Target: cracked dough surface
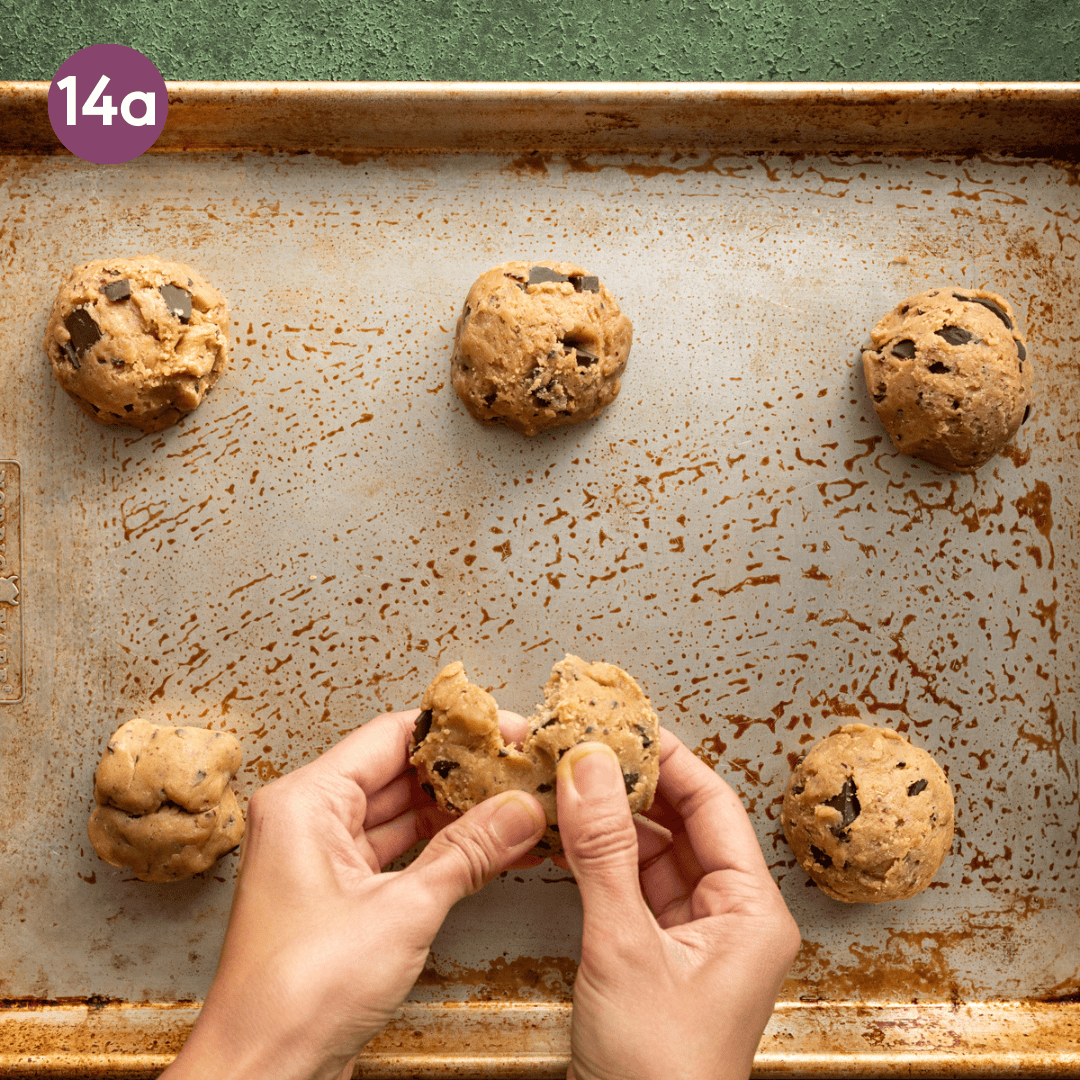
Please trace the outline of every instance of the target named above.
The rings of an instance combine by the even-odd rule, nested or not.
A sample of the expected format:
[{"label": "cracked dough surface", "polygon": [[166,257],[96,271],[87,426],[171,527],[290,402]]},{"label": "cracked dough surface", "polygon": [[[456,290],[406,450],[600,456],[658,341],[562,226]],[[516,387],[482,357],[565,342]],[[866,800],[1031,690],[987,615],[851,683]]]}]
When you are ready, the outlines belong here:
[{"label": "cracked dough surface", "polygon": [[536,796],[544,808],[548,825],[533,854],[548,855],[562,852],[556,813],[555,768],[562,753],[579,742],[598,741],[608,744],[619,757],[632,813],[644,812],[651,806],[658,778],[659,746],[659,721],[646,696],[631,675],[608,663],[588,663],[570,654],[555,665],[544,690],[545,701],[528,720],[528,732],[520,749],[507,745],[499,729],[495,698],[469,682],[459,661],[443,668],[425,691],[409,757],[423,783],[442,808],[458,814],[498,792],[511,789],[524,790]]},{"label": "cracked dough surface", "polygon": [[850,903],[908,899],[928,886],[951,847],[954,825],[954,799],[947,777],[928,752],[914,746],[890,729],[854,724],[842,726],[812,748],[794,770],[785,793],[781,818],[785,834],[801,866],[829,897]]},{"label": "cracked dough surface", "polygon": [[145,256],[94,261],[75,268],[58,292],[43,341],[57,381],[87,415],[105,425],[129,425],[149,433],[167,428],[197,407],[228,365],[229,319],[225,297],[190,266]]},{"label": "cracked dough surface", "polygon": [[632,344],[632,326],[613,296],[597,277],[571,262],[507,262],[483,274],[470,289],[457,324],[451,367],[451,384],[472,416],[483,424],[501,423],[526,436],[595,417],[617,397]]},{"label": "cracked dough surface", "polygon": [[237,846],[243,834],[244,820],[230,785],[241,763],[241,746],[232,734],[193,727],[163,727],[135,717],[112,735],[95,777],[95,807],[88,826],[90,841],[101,858],[112,866],[131,868],[141,880],[162,882],[182,879],[208,869],[219,857]]},{"label": "cracked dough surface", "polygon": [[864,376],[878,416],[898,450],[954,472],[973,472],[1006,446],[1027,418],[1032,402],[1033,368],[1012,310],[1006,299],[988,291],[941,288],[911,296],[879,322],[872,331],[873,348],[863,350]]}]

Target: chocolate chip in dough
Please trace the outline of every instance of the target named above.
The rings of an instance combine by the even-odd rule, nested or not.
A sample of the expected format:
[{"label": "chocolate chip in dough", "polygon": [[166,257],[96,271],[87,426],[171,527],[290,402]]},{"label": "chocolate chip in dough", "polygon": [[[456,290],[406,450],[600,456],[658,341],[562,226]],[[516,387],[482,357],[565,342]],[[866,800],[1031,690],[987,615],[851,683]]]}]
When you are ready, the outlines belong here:
[{"label": "chocolate chip in dough", "polygon": [[938,360],[929,365],[928,369],[931,374],[943,374],[952,373],[952,369]]},{"label": "chocolate chip in dough", "polygon": [[433,712],[429,709],[421,712],[417,719],[413,732],[411,741],[413,750],[428,737],[433,721]]},{"label": "chocolate chip in dough", "polygon": [[976,335],[961,327],[953,326],[944,326],[935,333],[952,346],[960,346],[972,342],[979,343],[981,340]]},{"label": "chocolate chip in dough", "polygon": [[599,293],[599,281],[598,276],[590,275],[571,275],[569,279],[574,286],[576,292],[582,292]]},{"label": "chocolate chip in dough", "polygon": [[1026,361],[1027,356],[1025,346],[1020,340],[1015,341],[1021,370],[1024,362]]},{"label": "chocolate chip in dough", "polygon": [[838,811],[841,815],[841,822],[831,828],[835,836],[846,828],[861,814],[861,808],[857,793],[857,788],[853,777],[846,777],[840,792],[836,795],[824,801],[826,805]]},{"label": "chocolate chip in dough", "polygon": [[101,329],[86,308],[77,308],[64,318],[64,325],[71,337],[70,343],[79,358],[101,338]]},{"label": "chocolate chip in dough", "polygon": [[435,773],[442,779],[446,779],[450,773],[456,769],[460,768],[460,762],[449,760],[438,760],[433,763],[432,768]]},{"label": "chocolate chip in dough", "polygon": [[624,782],[627,794],[630,795],[638,782],[640,774],[633,772],[623,773]]},{"label": "chocolate chip in dough", "polygon": [[547,267],[539,266],[533,266],[529,268],[528,285],[534,285],[544,283],[559,283],[571,280],[566,276]]},{"label": "chocolate chip in dough", "polygon": [[115,302],[130,299],[131,293],[130,279],[122,279],[110,283],[104,286],[101,290],[108,299]]},{"label": "chocolate chip in dough", "polygon": [[921,779],[908,786],[907,791],[908,796],[912,797],[922,792],[928,785],[928,781],[925,779]]},{"label": "chocolate chip in dough", "polygon": [[896,343],[891,350],[893,356],[903,359],[913,359],[916,351],[915,342],[907,338]]},{"label": "chocolate chip in dough", "polygon": [[832,858],[820,849],[813,845],[810,845],[810,852],[815,861],[824,868],[827,869],[832,866]]},{"label": "chocolate chip in dough", "polygon": [[79,369],[81,366],[79,362],[77,354],[70,342],[63,343],[62,350],[66,359],[75,369]]},{"label": "chocolate chip in dough", "polygon": [[1013,330],[1013,323],[1004,310],[997,304],[989,299],[965,296],[954,293],[954,298],[963,302],[968,302],[982,305],[994,313],[1003,323],[1008,329]]},{"label": "chocolate chip in dough", "polygon": [[186,324],[190,321],[192,310],[191,294],[181,287],[170,284],[159,286],[158,290],[163,298],[171,314],[178,318],[181,323]]}]

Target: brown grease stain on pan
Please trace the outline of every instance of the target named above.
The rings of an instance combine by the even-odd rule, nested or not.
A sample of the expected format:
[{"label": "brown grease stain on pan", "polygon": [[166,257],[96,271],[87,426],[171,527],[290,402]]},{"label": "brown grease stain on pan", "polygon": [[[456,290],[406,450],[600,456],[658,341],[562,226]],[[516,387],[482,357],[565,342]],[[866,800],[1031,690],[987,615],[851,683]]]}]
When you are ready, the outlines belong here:
[{"label": "brown grease stain on pan", "polygon": [[577,970],[577,962],[567,958],[547,956],[539,958],[523,956],[510,959],[499,956],[483,967],[471,968],[448,961],[429,959],[415,985],[426,987],[474,987],[467,998],[471,1001],[520,1000],[538,1000],[567,1001],[572,999],[574,978]]}]

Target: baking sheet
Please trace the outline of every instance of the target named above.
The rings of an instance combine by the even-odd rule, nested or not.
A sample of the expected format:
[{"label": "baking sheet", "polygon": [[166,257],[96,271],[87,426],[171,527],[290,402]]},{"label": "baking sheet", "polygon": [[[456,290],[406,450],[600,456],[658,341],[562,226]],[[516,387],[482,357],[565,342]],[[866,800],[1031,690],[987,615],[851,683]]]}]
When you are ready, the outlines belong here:
[{"label": "baking sheet", "polygon": [[[528,713],[552,664],[568,651],[621,664],[644,684],[664,721],[739,790],[805,941],[758,1065],[766,1070],[871,1068],[847,1048],[814,1060],[783,1054],[783,1033],[842,1016],[838,1008],[914,1009],[918,1031],[958,1002],[1003,1008],[1080,991],[1076,642],[1078,394],[1076,284],[1080,198],[1072,161],[986,151],[974,156],[638,149],[630,149],[312,153],[184,149],[105,169],[52,153],[11,153],[0,162],[1,336],[0,454],[22,490],[17,604],[0,604],[21,626],[21,701],[0,701],[0,998],[128,1003],[159,1019],[208,990],[234,881],[235,855],[206,877],[167,887],[134,882],[97,860],[85,837],[94,769],[110,731],[133,715],[233,730],[246,748],[240,795],[300,764],[379,711],[411,707],[440,665],[457,659],[506,706]],[[160,435],[102,428],[80,415],[54,382],[39,342],[60,277],[84,259],[150,251],[192,263],[229,296],[235,331],[232,367],[196,414]],[[448,387],[450,341],[458,309],[477,274],[504,259],[566,257],[601,275],[634,322],[635,341],[621,397],[598,421],[532,439],[476,426]],[[895,454],[879,425],[862,381],[858,347],[876,320],[906,295],[939,284],[994,288],[1013,302],[1036,364],[1036,408],[1012,447],[973,477],[955,477]],[[856,714],[904,731],[946,766],[958,799],[954,852],[925,894],[887,907],[837,905],[808,885],[781,836],[778,807],[792,760],[810,743]],[[518,1008],[535,1008],[554,1025],[555,1048],[519,1075],[555,1070],[580,933],[580,904],[568,876],[549,865],[499,880],[452,911],[412,1000],[425,1017],[455,1001],[507,1040],[484,1067],[510,1068]],[[13,1008],[4,1018],[39,1043],[48,1027]],[[1040,1028],[1043,1048],[1073,1007],[1060,1004]],[[957,1072],[985,1070],[974,1056],[950,1063]],[[440,1067],[433,1049],[407,1067]]]}]

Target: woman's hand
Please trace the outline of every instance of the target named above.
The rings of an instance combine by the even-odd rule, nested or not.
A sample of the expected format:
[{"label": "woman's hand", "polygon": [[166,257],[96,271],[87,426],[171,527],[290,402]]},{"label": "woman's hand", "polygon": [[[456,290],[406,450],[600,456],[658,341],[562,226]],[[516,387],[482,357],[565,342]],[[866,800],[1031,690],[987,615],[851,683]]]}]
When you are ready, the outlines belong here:
[{"label": "woman's hand", "polygon": [[584,903],[582,958],[574,987],[570,1080],[745,1080],[782,981],[799,947],[799,933],[769,873],[747,815],[734,791],[672,734],[662,729],[658,799],[649,816],[672,831],[673,843],[639,869],[639,846],[617,758],[606,745],[591,742],[571,749],[559,762],[557,792],[561,838]]},{"label": "woman's hand", "polygon": [[[512,791],[488,800],[455,820],[438,809],[419,789],[415,773],[408,769],[408,745],[417,711],[383,715],[364,725],[313,762],[257,791],[250,803],[236,891],[217,975],[188,1043],[164,1075],[167,1079],[269,1077],[279,1080],[349,1077],[355,1055],[391,1019],[421,972],[432,941],[451,906],[507,868],[540,860],[523,858],[544,830],[544,811],[531,795]],[[413,863],[400,872],[380,873],[381,868],[427,836],[431,841]]]}]

